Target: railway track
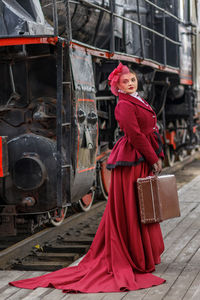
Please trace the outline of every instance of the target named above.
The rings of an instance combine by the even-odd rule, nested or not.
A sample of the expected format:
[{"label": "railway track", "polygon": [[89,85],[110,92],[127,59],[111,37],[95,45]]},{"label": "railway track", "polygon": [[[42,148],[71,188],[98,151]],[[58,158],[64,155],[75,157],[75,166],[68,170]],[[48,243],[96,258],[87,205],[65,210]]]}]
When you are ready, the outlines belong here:
[{"label": "railway track", "polygon": [[22,240],[1,251],[0,252],[0,269],[41,270],[50,271],[65,267],[84,254],[88,249],[93,239],[105,208],[106,202],[101,200],[99,203],[95,204],[89,212],[75,214],[65,219],[62,225],[58,227],[45,228],[45,229]]},{"label": "railway track", "polygon": [[[57,227],[46,228],[30,236],[25,235],[18,237],[0,239],[1,243],[0,260],[0,269],[5,269],[53,271],[68,266],[87,252],[93,240],[104,210],[106,205],[106,201],[99,201],[98,203],[94,204],[90,211],[83,213],[77,213],[66,218],[61,226]],[[165,174],[174,173],[176,176],[178,189],[179,188],[191,180],[200,173],[200,153],[196,152],[193,156],[187,157],[184,161],[176,163],[173,167],[165,168],[162,173]],[[4,243],[5,249],[2,247]]]}]

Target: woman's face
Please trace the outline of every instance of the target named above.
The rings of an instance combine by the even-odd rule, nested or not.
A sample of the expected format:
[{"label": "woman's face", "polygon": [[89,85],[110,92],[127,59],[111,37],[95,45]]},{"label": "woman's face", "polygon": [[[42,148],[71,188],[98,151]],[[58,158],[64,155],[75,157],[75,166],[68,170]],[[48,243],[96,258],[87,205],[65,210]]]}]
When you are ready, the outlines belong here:
[{"label": "woman's face", "polygon": [[119,80],[118,87],[119,89],[128,94],[131,94],[137,91],[138,85],[138,81],[135,74],[131,73],[128,73],[121,75]]}]

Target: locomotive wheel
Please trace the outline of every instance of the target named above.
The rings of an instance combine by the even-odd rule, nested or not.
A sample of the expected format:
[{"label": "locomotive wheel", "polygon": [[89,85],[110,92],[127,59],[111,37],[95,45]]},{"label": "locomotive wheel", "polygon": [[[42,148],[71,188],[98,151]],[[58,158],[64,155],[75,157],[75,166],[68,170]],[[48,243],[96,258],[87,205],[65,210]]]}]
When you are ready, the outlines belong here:
[{"label": "locomotive wheel", "polygon": [[83,212],[89,211],[92,205],[94,199],[95,191],[93,190],[91,191],[79,200],[78,205],[78,210],[81,211],[85,211]]},{"label": "locomotive wheel", "polygon": [[168,166],[172,167],[174,165],[175,159],[175,155],[174,151],[172,147],[168,146],[166,150],[165,157],[165,161]]},{"label": "locomotive wheel", "polygon": [[67,207],[65,207],[61,209],[61,216],[58,216],[58,211],[57,209],[52,212],[48,212],[48,216],[50,224],[52,224],[54,226],[60,226],[64,220],[67,212]]},{"label": "locomotive wheel", "polygon": [[100,165],[101,166],[100,175],[99,173],[100,185],[101,191],[104,198],[106,200],[108,199],[108,195],[110,184],[111,177],[111,173],[106,167],[107,163],[107,159],[103,161],[102,161]]}]

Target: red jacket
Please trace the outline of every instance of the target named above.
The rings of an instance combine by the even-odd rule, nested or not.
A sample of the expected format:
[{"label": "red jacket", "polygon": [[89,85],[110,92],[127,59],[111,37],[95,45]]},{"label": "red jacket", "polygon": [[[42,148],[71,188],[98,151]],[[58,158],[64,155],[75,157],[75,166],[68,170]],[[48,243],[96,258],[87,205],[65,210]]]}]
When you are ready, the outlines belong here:
[{"label": "red jacket", "polygon": [[143,103],[138,99],[130,95],[122,93],[119,93],[119,100],[116,106],[115,111],[115,117],[118,122],[121,129],[124,133],[124,136],[118,140],[113,149],[109,157],[107,167],[109,169],[115,168],[117,166],[133,166],[138,164],[143,161],[145,161],[152,165],[157,162],[159,157],[164,157],[162,149],[162,144],[160,136],[158,132],[156,114],[150,106],[146,101],[142,99],[144,103]]}]

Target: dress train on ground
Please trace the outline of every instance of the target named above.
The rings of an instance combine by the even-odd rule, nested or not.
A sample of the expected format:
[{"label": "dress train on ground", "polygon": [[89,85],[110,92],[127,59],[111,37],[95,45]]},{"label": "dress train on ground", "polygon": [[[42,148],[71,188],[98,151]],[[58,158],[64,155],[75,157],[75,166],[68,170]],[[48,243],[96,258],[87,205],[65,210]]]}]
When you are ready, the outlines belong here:
[{"label": "dress train on ground", "polygon": [[164,249],[163,239],[159,224],[151,224],[145,225],[140,222],[138,215],[138,210],[136,184],[137,177],[145,177],[150,174],[148,164],[144,162],[133,167],[118,167],[111,171],[111,183],[108,202],[98,229],[93,242],[87,254],[77,266],[64,268],[60,270],[37,277],[33,278],[10,282],[11,285],[22,288],[33,289],[40,287],[52,287],[63,290],[63,292],[81,292],[86,293],[109,292],[117,292],[141,289],[150,287],[156,285],[162,284],[165,280],[150,273],[155,270],[155,265],[160,263],[160,256]]}]

